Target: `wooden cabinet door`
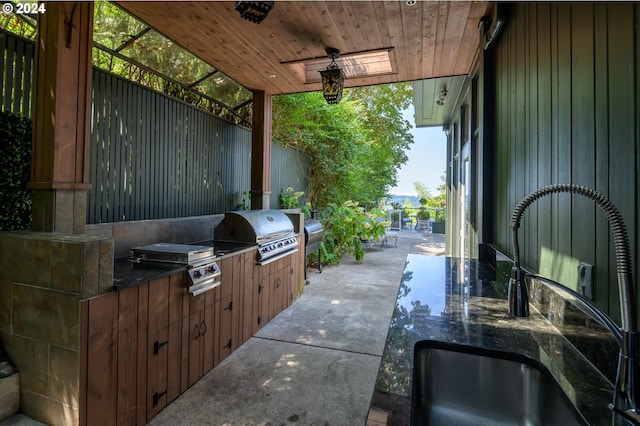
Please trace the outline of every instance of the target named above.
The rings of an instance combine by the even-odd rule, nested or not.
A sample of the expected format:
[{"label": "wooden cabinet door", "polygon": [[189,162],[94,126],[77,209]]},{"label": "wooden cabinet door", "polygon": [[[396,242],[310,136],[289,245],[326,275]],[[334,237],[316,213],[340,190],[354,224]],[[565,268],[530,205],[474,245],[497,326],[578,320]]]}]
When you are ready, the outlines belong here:
[{"label": "wooden cabinet door", "polygon": [[168,361],[167,390],[167,402],[168,404],[177,398],[181,393],[183,391],[181,385],[181,377],[183,373],[182,368],[183,359],[182,346],[182,321],[173,323],[169,326],[168,345],[167,343]]},{"label": "wooden cabinet door", "polygon": [[[286,292],[285,308],[292,304],[296,297],[296,279],[297,275],[296,273],[295,262],[291,262],[293,263],[287,267],[284,272],[284,277]],[[297,257],[294,253],[294,259]]]},{"label": "wooden cabinet door", "polygon": [[117,353],[114,349],[117,343],[117,304],[118,294],[112,293],[81,302],[82,317],[88,327],[82,332],[82,347],[87,359],[86,368],[86,374],[81,379],[81,395],[82,401],[80,419],[81,424],[94,425],[107,425],[116,423],[117,384]]},{"label": "wooden cabinet door", "polygon": [[219,327],[218,350],[219,357],[218,358],[218,362],[220,362],[226,358],[232,351],[233,344],[232,337],[232,312],[233,307],[231,297],[227,297],[220,301],[217,307],[216,318],[217,316]]},{"label": "wooden cabinet door", "polygon": [[167,393],[168,383],[167,379],[168,361],[168,327],[169,313],[168,309],[169,291],[169,277],[151,281],[149,285],[149,309],[148,334],[147,397],[147,421],[151,420],[156,414],[167,405]]},{"label": "wooden cabinet door", "polygon": [[254,270],[253,260],[256,255],[255,251],[251,251],[243,254],[243,262],[244,278],[242,294],[242,344],[246,341],[257,331],[258,321],[257,299],[258,299],[257,289],[255,287],[253,274]]},{"label": "wooden cabinet door", "polygon": [[271,299],[273,286],[271,282],[272,279],[269,265],[262,266],[261,277],[261,282],[259,290],[260,306],[260,321],[259,328],[261,328],[271,320],[272,312],[273,312]]},{"label": "wooden cabinet door", "polygon": [[[117,357],[118,361],[117,374],[117,425],[135,425],[137,421],[138,410],[137,366],[138,359],[137,354],[138,340],[139,294],[137,286],[117,292],[118,306]],[[144,405],[145,397],[143,396],[140,402]],[[143,423],[147,416],[144,412]]]},{"label": "wooden cabinet door", "polygon": [[203,328],[203,314],[206,297],[206,293],[195,296],[187,296],[189,299],[189,359],[188,386],[193,385],[203,374],[203,331],[206,331],[206,324]]},{"label": "wooden cabinet door", "polygon": [[219,287],[219,297],[215,300],[219,300],[232,296],[233,278],[234,264],[233,259],[234,261],[235,256],[229,256],[219,260],[218,263],[221,273],[221,283]]},{"label": "wooden cabinet door", "polygon": [[244,255],[241,253],[232,257],[233,261],[233,272],[231,294],[231,336],[232,342],[231,351],[235,351],[242,343],[242,312],[243,308],[242,301],[242,292],[244,285]]},{"label": "wooden cabinet door", "polygon": [[284,307],[284,295],[285,297],[283,282],[283,276],[282,271],[284,270],[280,268],[275,270],[270,276],[271,294],[272,296],[270,317],[272,318],[282,311]]},{"label": "wooden cabinet door", "polygon": [[215,347],[216,343],[215,338],[215,329],[217,325],[215,319],[215,315],[213,291],[208,291],[205,295],[205,304],[203,312],[202,310],[201,331],[203,367],[202,375],[204,375],[214,367],[215,363]]},{"label": "wooden cabinet door", "polygon": [[[169,277],[169,327],[168,350],[168,373],[167,402],[169,403],[179,396],[188,386],[187,380],[188,374],[188,350],[183,352],[183,318],[188,318],[189,312],[189,300],[187,276],[186,272],[174,274]],[[183,387],[183,375],[185,377]]]},{"label": "wooden cabinet door", "polygon": [[192,386],[202,375],[202,339],[200,339],[201,335],[201,310],[190,314],[189,321],[189,363],[188,386]]},{"label": "wooden cabinet door", "polygon": [[252,312],[251,333],[253,336],[262,326],[262,307],[263,291],[264,287],[262,273],[262,266],[254,264],[253,269],[253,277],[252,290],[253,294],[252,299]]}]

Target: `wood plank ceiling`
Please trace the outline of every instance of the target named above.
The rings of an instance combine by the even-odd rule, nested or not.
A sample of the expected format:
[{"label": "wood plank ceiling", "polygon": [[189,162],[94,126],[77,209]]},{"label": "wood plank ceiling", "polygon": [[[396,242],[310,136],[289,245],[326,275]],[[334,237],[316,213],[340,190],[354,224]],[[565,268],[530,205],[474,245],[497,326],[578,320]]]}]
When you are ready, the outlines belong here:
[{"label": "wood plank ceiling", "polygon": [[[481,18],[490,15],[494,4],[484,1],[418,1],[412,7],[405,1],[276,1],[275,8],[261,25],[243,20],[234,9],[234,2],[203,1],[199,2],[180,1],[164,2],[144,1],[140,2],[122,1],[118,5],[251,90],[262,90],[271,95],[322,90],[318,80],[308,77],[330,63],[325,48],[337,48],[342,53],[337,65],[347,68],[346,87],[371,85],[469,74],[479,45],[478,24]],[[368,65],[358,61],[369,61]]]}]

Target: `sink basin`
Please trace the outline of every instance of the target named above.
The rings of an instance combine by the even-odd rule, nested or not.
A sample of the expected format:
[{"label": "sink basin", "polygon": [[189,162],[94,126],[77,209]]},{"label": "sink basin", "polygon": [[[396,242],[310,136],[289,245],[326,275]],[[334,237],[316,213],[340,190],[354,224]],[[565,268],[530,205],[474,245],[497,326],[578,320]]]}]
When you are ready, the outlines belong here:
[{"label": "sink basin", "polygon": [[417,343],[414,348],[414,366],[412,383],[411,424],[416,425],[582,425],[587,424],[561,389],[551,374],[544,366],[532,359],[518,354],[463,345],[425,340]]}]

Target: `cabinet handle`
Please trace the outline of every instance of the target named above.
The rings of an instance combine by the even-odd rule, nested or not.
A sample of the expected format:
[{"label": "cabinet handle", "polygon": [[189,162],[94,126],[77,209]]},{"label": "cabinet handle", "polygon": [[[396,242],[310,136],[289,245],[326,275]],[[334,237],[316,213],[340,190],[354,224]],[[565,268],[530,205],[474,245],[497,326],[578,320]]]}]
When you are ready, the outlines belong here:
[{"label": "cabinet handle", "polygon": [[159,393],[157,392],[153,394],[153,406],[157,406],[160,398],[166,394],[167,393],[166,389],[165,391]]},{"label": "cabinet handle", "polygon": [[232,344],[232,339],[229,339],[228,343],[223,346],[223,348],[231,348]]},{"label": "cabinet handle", "polygon": [[258,286],[258,293],[261,293],[263,289],[264,286],[261,284],[259,285]]},{"label": "cabinet handle", "polygon": [[200,328],[199,324],[197,324],[193,327],[197,330],[197,334],[194,338],[194,340],[198,339],[200,336],[201,335]]},{"label": "cabinet handle", "polygon": [[204,329],[201,334],[203,337],[206,334],[207,330],[207,326],[205,321],[202,321],[201,324],[201,330],[202,328]]},{"label": "cabinet handle", "polygon": [[228,306],[223,309],[225,310],[232,311],[233,307],[233,301],[230,301]]},{"label": "cabinet handle", "polygon": [[157,355],[162,347],[168,344],[168,341],[162,341],[164,342],[156,341],[154,343],[154,355]]}]

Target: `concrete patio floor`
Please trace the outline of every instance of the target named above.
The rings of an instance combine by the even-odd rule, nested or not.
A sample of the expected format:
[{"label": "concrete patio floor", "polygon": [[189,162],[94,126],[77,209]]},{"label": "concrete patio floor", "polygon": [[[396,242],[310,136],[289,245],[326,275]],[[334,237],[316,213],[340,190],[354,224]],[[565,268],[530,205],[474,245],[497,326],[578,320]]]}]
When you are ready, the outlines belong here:
[{"label": "concrete patio floor", "polygon": [[[340,266],[324,266],[322,273],[308,268],[307,275],[310,283],[297,301],[273,319],[255,335],[156,416],[149,424],[159,426],[190,425],[346,425],[384,425],[384,413],[375,413],[367,420],[379,366],[407,254],[413,253],[444,255],[444,235],[426,233],[409,229],[402,229],[396,245],[375,245],[368,249],[362,263],[358,263],[350,256],[345,256]],[[31,426],[42,424],[19,414],[0,422],[0,426],[11,425]]]},{"label": "concrete patio floor", "polygon": [[396,245],[374,246],[368,249],[362,263],[358,263],[349,255],[337,266],[325,266],[321,274],[312,268],[307,271],[309,282],[303,294],[294,304],[274,318],[253,337],[167,407],[149,424],[158,426],[171,425],[365,425],[381,359],[407,253],[444,254],[444,235],[402,229]]}]

